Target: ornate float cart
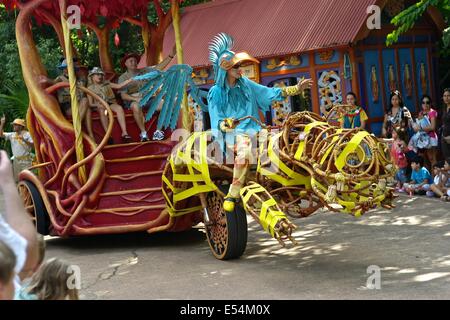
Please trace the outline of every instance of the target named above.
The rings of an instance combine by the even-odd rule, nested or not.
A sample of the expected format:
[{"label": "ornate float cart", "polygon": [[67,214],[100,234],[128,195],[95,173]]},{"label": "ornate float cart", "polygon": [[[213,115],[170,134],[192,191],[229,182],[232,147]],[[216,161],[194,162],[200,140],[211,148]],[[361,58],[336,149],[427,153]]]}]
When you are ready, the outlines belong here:
[{"label": "ornate float cart", "polygon": [[[241,193],[241,204],[232,212],[224,212],[222,205],[233,171],[232,166],[217,160],[224,151],[215,147],[210,132],[195,132],[179,143],[169,140],[108,146],[108,137],[119,133],[113,128],[114,119],[107,103],[86,88],[79,88],[105,106],[110,120],[107,132],[98,144],[82,132],[75,101],[72,105],[73,124],[63,116],[54,94],[61,86],[70,86],[75,91],[75,84],[62,83],[45,89],[38,83],[39,76],[46,74],[31,35],[30,22],[32,14],[51,0],[24,1],[17,22],[17,39],[25,82],[29,92],[30,102],[27,123],[34,140],[38,164],[34,167],[38,172],[37,176],[29,170],[20,175],[19,188],[27,208],[35,220],[39,233],[63,236],[134,232],[181,231],[189,229],[200,222],[204,222],[208,242],[215,257],[219,259],[237,258],[243,254],[247,240],[247,213],[260,223],[266,231],[284,245],[285,240],[295,241],[291,235],[296,226],[288,219],[307,217],[321,208],[348,213],[357,216],[376,206],[392,207],[392,189],[386,187],[386,179],[392,177],[394,169],[389,159],[386,145],[365,131],[345,130],[331,126],[324,118],[308,112],[295,114],[288,118],[282,127],[266,127],[267,134],[260,136],[259,146],[254,153],[256,163]],[[170,122],[180,128],[189,128],[187,105],[183,104],[171,117]],[[182,63],[182,50],[180,44],[177,9],[178,1],[172,1],[177,42],[178,63]],[[69,37],[62,22],[65,47],[71,82],[74,78]],[[168,70],[181,70],[190,77],[190,66],[182,65]],[[147,123],[147,129],[153,130],[159,117],[153,116]],[[177,94],[173,93],[179,101],[184,90],[184,82]],[[60,0],[61,11],[65,13],[66,1]],[[164,89],[153,88],[157,92],[164,93]],[[136,139],[138,131],[133,132],[129,131]]]}]

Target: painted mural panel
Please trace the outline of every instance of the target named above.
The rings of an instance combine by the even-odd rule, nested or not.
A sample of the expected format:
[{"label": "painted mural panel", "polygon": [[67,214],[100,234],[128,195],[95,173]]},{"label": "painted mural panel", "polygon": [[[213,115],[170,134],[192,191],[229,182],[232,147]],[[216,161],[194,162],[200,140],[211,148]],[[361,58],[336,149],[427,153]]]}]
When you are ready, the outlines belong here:
[{"label": "painted mural panel", "polygon": [[194,130],[195,132],[199,132],[203,131],[204,127],[203,122],[203,114],[201,109],[198,104],[194,101],[191,95],[189,93],[188,98],[188,103],[190,111],[194,116]]},{"label": "painted mural panel", "polygon": [[336,50],[329,49],[331,50],[329,50],[317,52],[315,54],[315,64],[318,65],[322,65],[339,62],[340,57],[340,53]]},{"label": "painted mural panel", "polygon": [[425,94],[430,94],[430,78],[428,73],[428,69],[427,48],[415,48],[414,51],[416,63],[416,82],[418,87],[418,91],[419,97]]},{"label": "painted mural panel", "polygon": [[204,68],[196,69],[193,72],[193,80],[195,84],[199,86],[204,85],[210,80],[214,80],[214,74],[211,68],[205,67]]},{"label": "painted mural panel", "polygon": [[399,82],[397,78],[397,67],[395,57],[395,49],[384,49],[382,52],[383,69],[384,75],[385,87],[385,91],[386,97],[389,97],[390,92],[401,89],[399,86]]},{"label": "painted mural panel", "polygon": [[[277,101],[272,104],[272,124],[275,125],[282,125],[290,113],[293,111],[292,100],[290,97],[286,97],[286,99],[282,101]],[[290,85],[290,83],[289,79],[283,79],[276,81],[273,83],[273,87],[277,87],[282,88]]]},{"label": "painted mural panel", "polygon": [[322,113],[323,110],[330,111],[334,104],[338,104],[343,102],[342,93],[342,84],[340,76],[338,70],[324,70],[318,72],[318,84],[320,104],[320,109]]},{"label": "painted mural panel", "polygon": [[414,66],[411,55],[411,50],[408,48],[403,48],[398,51],[399,56],[401,79],[400,78],[401,87],[401,91],[403,94],[403,99],[405,104],[411,111],[415,112],[417,108],[416,91],[414,87],[414,83],[413,78],[414,74],[413,70]]},{"label": "painted mural panel", "polygon": [[[304,96],[300,97],[301,96],[287,97],[284,101],[278,102],[274,102],[271,107],[271,111],[269,116],[271,117],[271,123],[274,125],[281,125],[290,113],[293,112],[308,110],[311,111],[312,109],[311,93],[310,90],[305,90]],[[271,77],[263,78],[262,80],[262,84],[271,87],[280,87],[296,85],[300,81],[306,78],[310,78],[309,73],[303,73],[299,74],[294,74],[286,76]]]},{"label": "painted mural panel", "polygon": [[[383,100],[381,86],[381,76],[378,52],[377,50],[368,50],[364,52],[364,75],[363,82],[365,86],[362,90],[364,99],[362,102],[368,104],[364,106],[368,113],[369,119],[380,118],[384,116]],[[371,131],[377,134],[381,134],[381,122],[371,122]]]},{"label": "painted mural panel", "polygon": [[[284,101],[275,102],[272,104],[271,111],[272,125],[282,125],[285,120],[286,120],[290,113],[295,112],[308,110],[310,111],[312,110],[311,97],[310,90],[306,90],[302,96],[287,97]],[[285,78],[281,78],[270,81],[267,85],[270,87],[282,87],[296,85],[300,81],[306,78],[310,78],[308,74],[303,75],[293,75],[289,77]]]},{"label": "painted mural panel", "polygon": [[296,55],[281,57],[276,57],[262,61],[261,66],[261,72],[269,72],[287,70],[291,70],[306,67],[309,65],[309,56],[306,54],[302,55]]}]

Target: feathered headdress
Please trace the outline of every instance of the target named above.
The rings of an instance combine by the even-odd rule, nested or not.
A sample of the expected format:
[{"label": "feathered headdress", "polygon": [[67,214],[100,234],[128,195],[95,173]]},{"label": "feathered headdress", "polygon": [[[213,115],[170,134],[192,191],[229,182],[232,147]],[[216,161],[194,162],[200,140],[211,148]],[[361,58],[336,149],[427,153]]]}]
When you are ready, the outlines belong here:
[{"label": "feathered headdress", "polygon": [[236,53],[231,50],[234,44],[234,39],[229,35],[225,33],[220,33],[214,37],[210,43],[209,48],[209,59],[213,65],[214,72],[215,76],[215,83],[221,87],[223,87],[225,82],[226,71],[232,68],[236,64],[240,62],[247,61],[251,61],[259,64],[259,61],[251,56],[246,52],[242,52]]},{"label": "feathered headdress", "polygon": [[225,81],[226,70],[220,68],[221,60],[231,60],[235,53],[231,50],[234,44],[234,39],[226,33],[220,33],[214,37],[210,43],[209,48],[209,59],[213,66],[215,77],[215,83],[222,87]]},{"label": "feathered headdress", "polygon": [[219,68],[220,64],[222,58],[230,60],[233,57],[235,53],[231,50],[234,45],[234,39],[226,33],[220,33],[214,37],[210,43],[209,48],[210,53],[209,56],[209,60],[213,63],[214,68]]}]

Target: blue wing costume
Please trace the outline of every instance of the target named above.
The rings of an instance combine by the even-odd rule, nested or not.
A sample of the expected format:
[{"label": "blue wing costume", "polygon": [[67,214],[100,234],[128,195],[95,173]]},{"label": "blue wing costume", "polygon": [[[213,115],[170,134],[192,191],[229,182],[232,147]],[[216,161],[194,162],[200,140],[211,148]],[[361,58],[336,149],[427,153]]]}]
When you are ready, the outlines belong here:
[{"label": "blue wing costume", "polygon": [[[272,102],[285,100],[280,88],[270,88],[260,85],[245,77],[241,77],[236,83],[235,87],[231,88],[226,81],[227,71],[236,63],[247,61],[259,63],[260,62],[245,52],[236,53],[231,50],[234,43],[233,38],[224,33],[220,33],[212,41],[209,47],[210,53],[209,58],[213,66],[214,71],[215,83],[208,94],[198,88],[192,80],[192,68],[188,65],[174,65],[166,71],[153,70],[146,74],[132,78],[146,83],[140,91],[143,96],[140,103],[141,108],[150,101],[149,111],[147,113],[147,121],[152,117],[163,98],[164,100],[157,124],[158,129],[175,128],[177,124],[184,91],[189,85],[191,89],[191,95],[204,111],[208,111],[211,119],[211,129],[218,131],[220,122],[227,118],[239,118],[249,115],[259,119],[259,111],[268,111]],[[238,132],[257,132],[262,128],[250,119],[247,119],[239,124],[236,128]],[[201,98],[207,98],[208,106],[207,108]]]},{"label": "blue wing costume", "polygon": [[196,86],[192,79],[192,68],[188,65],[182,64],[170,67],[167,71],[153,70],[143,75],[134,77],[134,80],[145,82],[140,91],[142,98],[140,102],[141,107],[148,105],[149,107],[146,118],[148,120],[152,117],[157,109],[159,104],[164,100],[159,116],[157,124],[157,129],[176,128],[184,93],[189,85],[191,91],[190,93],[196,103],[200,105],[203,110],[207,109],[206,105],[203,103],[202,99],[206,94]]}]

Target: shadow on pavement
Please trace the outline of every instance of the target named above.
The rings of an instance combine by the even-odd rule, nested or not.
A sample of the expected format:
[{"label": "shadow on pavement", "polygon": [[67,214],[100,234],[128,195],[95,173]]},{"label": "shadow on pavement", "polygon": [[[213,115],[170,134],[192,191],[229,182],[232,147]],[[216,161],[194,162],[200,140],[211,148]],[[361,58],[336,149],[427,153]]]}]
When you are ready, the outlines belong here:
[{"label": "shadow on pavement", "polygon": [[143,248],[160,247],[195,247],[200,243],[206,242],[204,234],[196,228],[188,231],[173,233],[165,232],[150,234],[145,232],[137,233],[87,236],[79,236],[67,238],[51,237],[46,238],[46,242],[47,248],[55,248],[59,247],[61,249],[65,248],[86,250],[111,249]]}]

